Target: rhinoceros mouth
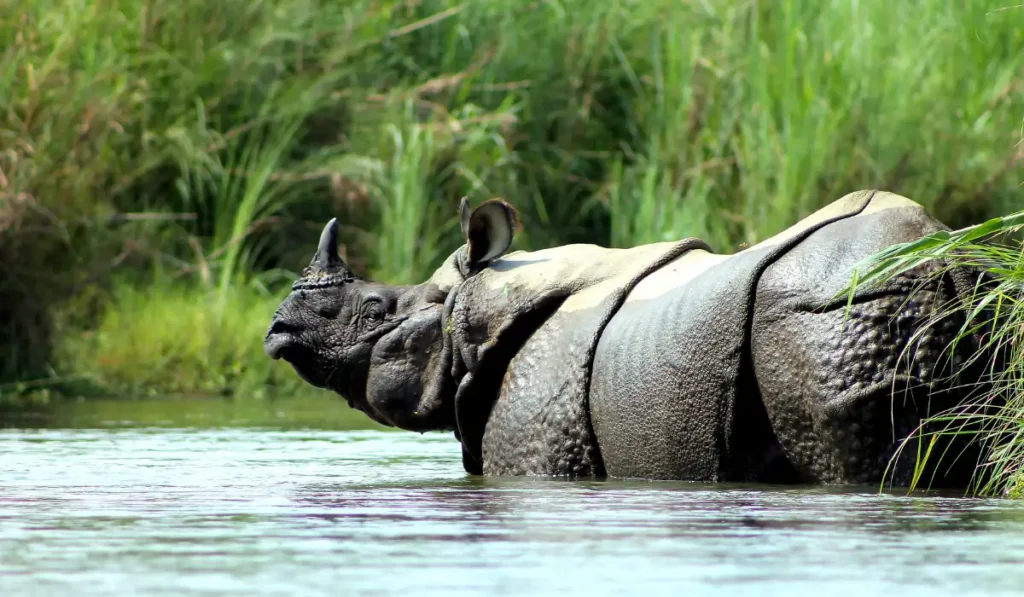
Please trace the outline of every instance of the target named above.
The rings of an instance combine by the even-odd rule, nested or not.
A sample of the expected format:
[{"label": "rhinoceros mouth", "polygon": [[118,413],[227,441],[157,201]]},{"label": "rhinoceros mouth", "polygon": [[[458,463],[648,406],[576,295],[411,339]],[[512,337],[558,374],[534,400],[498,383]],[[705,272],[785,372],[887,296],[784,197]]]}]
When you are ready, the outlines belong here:
[{"label": "rhinoceros mouth", "polygon": [[296,345],[295,338],[287,334],[279,333],[268,335],[264,341],[264,351],[271,359],[278,360],[286,357],[286,353]]},{"label": "rhinoceros mouth", "polygon": [[266,355],[275,360],[282,359],[289,360],[285,353],[298,344],[297,327],[284,319],[278,317],[275,313],[275,317],[266,333],[263,345]]},{"label": "rhinoceros mouth", "polygon": [[325,387],[324,381],[319,378],[318,371],[314,356],[311,351],[304,347],[294,335],[286,333],[271,333],[264,339],[264,351],[271,359],[284,361],[291,365],[296,374],[304,381],[315,387]]}]

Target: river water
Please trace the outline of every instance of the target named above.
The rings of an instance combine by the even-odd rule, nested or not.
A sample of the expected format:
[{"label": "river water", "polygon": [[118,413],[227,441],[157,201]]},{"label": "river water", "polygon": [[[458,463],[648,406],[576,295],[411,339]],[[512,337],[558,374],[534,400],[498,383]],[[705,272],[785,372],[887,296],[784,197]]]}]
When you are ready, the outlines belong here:
[{"label": "river water", "polygon": [[878,492],[876,488],[837,489],[698,485],[681,483],[477,478],[463,473],[458,445],[450,435],[361,430],[362,416],[289,416],[286,407],[263,407],[259,416],[226,415],[223,403],[166,403],[161,406],[117,403],[81,405],[46,419],[0,430],[0,595],[146,595],[207,596],[652,594],[719,595],[1019,595],[1024,593],[1024,502]]}]

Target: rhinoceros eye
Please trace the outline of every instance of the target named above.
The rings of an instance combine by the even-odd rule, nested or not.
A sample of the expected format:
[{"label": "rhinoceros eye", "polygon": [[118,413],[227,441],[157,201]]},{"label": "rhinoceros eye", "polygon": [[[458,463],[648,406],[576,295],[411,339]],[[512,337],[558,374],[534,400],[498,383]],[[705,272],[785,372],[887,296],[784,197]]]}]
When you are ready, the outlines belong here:
[{"label": "rhinoceros eye", "polygon": [[365,303],[363,307],[363,319],[367,326],[368,327],[374,327],[383,321],[385,315],[383,306],[379,300],[370,300]]}]

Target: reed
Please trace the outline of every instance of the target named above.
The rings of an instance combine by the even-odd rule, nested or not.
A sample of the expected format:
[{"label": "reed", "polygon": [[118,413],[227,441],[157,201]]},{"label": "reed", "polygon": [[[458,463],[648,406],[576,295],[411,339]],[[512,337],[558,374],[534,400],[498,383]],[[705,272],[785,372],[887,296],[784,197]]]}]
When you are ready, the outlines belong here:
[{"label": "reed", "polygon": [[[1018,233],[1024,229],[1024,210],[952,232],[941,231],[912,242],[897,245],[870,257],[858,269],[849,287],[850,292],[886,281],[925,263],[940,263],[933,275],[940,276],[954,268],[971,268],[982,276],[973,291],[945,305],[915,333],[917,338],[953,316],[961,316],[963,323],[947,348],[952,356],[960,344],[978,342],[977,350],[950,373],[949,379],[960,379],[972,397],[963,404],[928,417],[915,431],[902,440],[894,460],[905,450],[916,450],[918,471],[940,466],[946,461],[960,457],[963,452],[933,451],[933,447],[954,436],[980,448],[981,456],[970,491],[983,495],[1024,495],[1024,314],[1024,243]],[[917,475],[911,489],[930,480]]]}]

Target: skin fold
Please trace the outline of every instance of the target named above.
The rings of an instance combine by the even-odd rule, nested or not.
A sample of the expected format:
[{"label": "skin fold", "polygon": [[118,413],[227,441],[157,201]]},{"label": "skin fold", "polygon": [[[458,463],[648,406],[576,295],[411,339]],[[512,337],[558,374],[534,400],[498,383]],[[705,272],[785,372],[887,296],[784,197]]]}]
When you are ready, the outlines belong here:
[{"label": "skin fold", "polygon": [[[928,416],[969,399],[965,390],[952,378],[947,346],[961,325],[952,317],[917,339],[912,335],[947,302],[973,290],[977,275],[963,270],[928,276],[938,265],[925,265],[883,286],[858,292],[847,313],[845,297],[837,299],[859,261],[888,246],[947,229],[913,201],[890,193],[862,190],[839,199],[781,233],[734,255],[717,255],[698,238],[620,249],[575,244],[532,252],[508,252],[519,224],[514,208],[502,201],[489,201],[472,210],[464,199],[459,214],[465,242],[422,284],[390,287],[358,276],[337,255],[337,221],[326,225],[313,259],[273,317],[263,345],[269,357],[286,361],[311,385],[335,391],[378,423],[412,431],[451,431],[462,444],[464,467],[473,474],[668,479],[710,482],[743,481],[846,484],[877,483],[885,474],[899,442]],[[933,486],[964,486],[975,467],[977,455],[956,445],[959,457],[927,471]],[[914,470],[913,449],[888,471],[896,485],[909,483]],[[954,364],[978,348],[975,341],[960,342]]]}]

